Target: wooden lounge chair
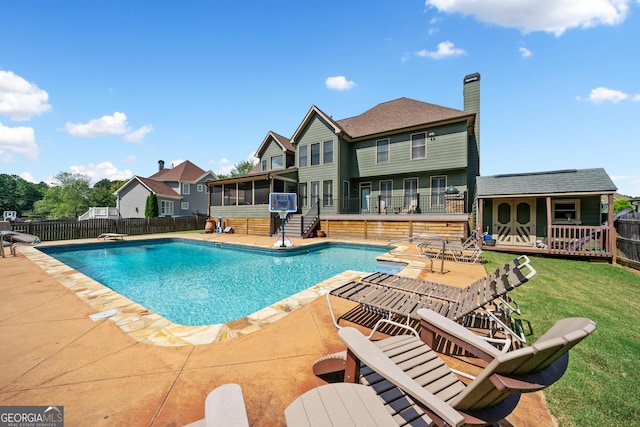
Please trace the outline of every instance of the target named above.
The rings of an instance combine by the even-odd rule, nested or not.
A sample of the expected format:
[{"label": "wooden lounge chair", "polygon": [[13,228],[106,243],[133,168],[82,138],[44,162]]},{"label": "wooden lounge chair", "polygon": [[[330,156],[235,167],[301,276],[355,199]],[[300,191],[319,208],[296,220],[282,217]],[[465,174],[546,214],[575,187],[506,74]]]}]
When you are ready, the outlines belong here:
[{"label": "wooden lounge chair", "polygon": [[460,288],[448,285],[380,273],[375,273],[357,281],[350,281],[334,289],[327,294],[327,301],[335,327],[340,328],[339,321],[335,316],[330,297],[334,296],[357,302],[364,311],[380,315],[382,319],[373,327],[371,337],[381,323],[385,323],[409,325],[410,320],[420,320],[416,312],[422,308],[428,308],[456,322],[468,323],[479,315],[483,316],[492,327],[490,331],[492,335],[499,329],[512,338],[521,343],[526,342],[524,332],[510,315],[512,310],[520,313],[516,303],[506,294],[527,281],[537,273],[530,264],[528,257],[517,258],[464,288]]},{"label": "wooden lounge chair", "polygon": [[575,345],[596,329],[595,322],[585,318],[572,318],[560,320],[532,345],[506,353],[502,353],[459,324],[427,310],[419,310],[420,315],[433,321],[488,362],[487,366],[468,384],[463,383],[431,348],[415,336],[405,335],[394,336],[372,343],[355,328],[342,328],[338,334],[347,347],[345,367],[345,382],[357,382],[371,386],[399,425],[429,425],[432,421],[438,426],[487,425],[501,421],[514,410],[522,393],[533,392],[546,388],[561,378],[568,366],[568,351]]},{"label": "wooden lounge chair", "polygon": [[0,231],[0,249],[2,257],[6,256],[4,255],[4,247],[9,247],[12,255],[16,256],[16,250],[17,246],[24,245],[28,245],[33,246],[41,243],[40,238],[37,236],[25,233],[18,232],[12,231]]}]

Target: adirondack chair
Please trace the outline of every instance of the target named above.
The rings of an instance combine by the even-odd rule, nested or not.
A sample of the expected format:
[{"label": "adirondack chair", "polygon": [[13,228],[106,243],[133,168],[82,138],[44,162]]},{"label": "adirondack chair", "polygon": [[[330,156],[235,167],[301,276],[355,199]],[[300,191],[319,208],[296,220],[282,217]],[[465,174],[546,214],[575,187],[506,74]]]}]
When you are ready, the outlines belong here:
[{"label": "adirondack chair", "polygon": [[531,346],[506,353],[502,353],[459,324],[427,310],[420,310],[419,314],[423,317],[434,319],[439,326],[466,343],[468,348],[477,350],[488,363],[478,376],[468,384],[463,383],[435,352],[421,340],[412,335],[400,335],[373,342],[369,340],[355,328],[345,327],[337,332],[347,347],[344,382],[358,382],[372,387],[399,425],[429,425],[432,420],[438,426],[488,425],[502,420],[514,410],[522,393],[534,392],[550,386],[561,378],[568,366],[568,351],[596,329],[595,322],[585,318],[571,318],[560,320]]}]

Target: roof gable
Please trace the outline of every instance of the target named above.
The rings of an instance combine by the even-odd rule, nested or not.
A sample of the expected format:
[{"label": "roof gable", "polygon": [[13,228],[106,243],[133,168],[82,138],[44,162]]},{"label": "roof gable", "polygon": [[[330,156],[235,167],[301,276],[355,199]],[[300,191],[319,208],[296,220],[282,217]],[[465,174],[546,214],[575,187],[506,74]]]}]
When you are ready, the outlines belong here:
[{"label": "roof gable", "polygon": [[264,139],[262,143],[256,152],[255,156],[260,158],[268,146],[269,142],[272,140],[276,142],[280,146],[284,152],[294,153],[295,149],[290,140],[287,138],[272,131],[269,131],[267,135]]},{"label": "roof gable", "polygon": [[600,168],[593,169],[575,169],[541,172],[496,175],[476,178],[478,197],[485,197],[505,195],[531,195],[572,193],[570,194],[585,193],[611,193],[617,191],[616,187],[604,169]]},{"label": "roof gable", "polygon": [[204,170],[187,160],[172,168],[167,169],[163,169],[148,178],[158,181],[169,182],[167,181],[182,182],[195,182],[206,173]]},{"label": "roof gable", "polygon": [[307,113],[305,117],[296,130],[290,140],[291,144],[296,144],[296,140],[302,133],[306,127],[311,121],[313,117],[318,116],[330,126],[335,134],[339,134],[342,133],[342,130],[338,124],[329,116],[317,107],[314,104]]},{"label": "roof gable", "polygon": [[348,135],[354,139],[372,135],[440,122],[466,118],[468,120],[474,117],[473,113],[463,111],[411,99],[404,97],[395,100],[382,103],[357,116],[337,121],[338,126]]}]

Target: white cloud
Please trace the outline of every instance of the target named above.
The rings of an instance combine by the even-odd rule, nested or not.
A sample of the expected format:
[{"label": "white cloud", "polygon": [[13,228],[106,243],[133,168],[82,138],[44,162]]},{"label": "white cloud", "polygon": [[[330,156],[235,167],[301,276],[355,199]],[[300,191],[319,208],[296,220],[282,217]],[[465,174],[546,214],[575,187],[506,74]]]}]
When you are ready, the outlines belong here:
[{"label": "white cloud", "polygon": [[90,120],[87,124],[66,122],[65,126],[65,130],[72,136],[89,138],[116,134],[120,135],[130,133],[130,129],[127,123],[127,119],[126,114],[120,112],[116,112],[111,116],[105,115],[98,119]]},{"label": "white cloud", "polygon": [[26,80],[10,71],[0,70],[0,114],[6,115],[14,121],[25,121],[30,120],[32,116],[36,116],[51,110],[51,105],[47,103],[48,99],[48,95],[46,91],[39,89],[37,85]]},{"label": "white cloud", "polygon": [[153,126],[149,125],[146,125],[132,132],[127,134],[123,139],[126,141],[131,142],[141,142],[147,134],[151,132],[153,130]]},{"label": "white cloud", "polygon": [[20,177],[27,181],[31,183],[36,183],[31,173],[27,172],[23,172],[19,174]]},{"label": "white cloud", "polygon": [[235,167],[234,165],[226,165],[228,166],[223,166],[219,168],[215,171],[213,172],[217,175],[230,175],[231,171],[232,171],[236,168]]},{"label": "white cloud", "polygon": [[86,165],[74,165],[69,168],[72,173],[77,173],[89,176],[94,183],[103,179],[116,180],[127,180],[133,176],[132,171],[128,169],[120,170],[110,162],[106,161],[98,164],[90,163]]},{"label": "white cloud", "polygon": [[25,154],[28,158],[36,160],[39,150],[35,142],[35,137],[34,130],[29,127],[8,127],[0,123],[0,160],[6,162],[13,162],[13,153]]},{"label": "white cloud", "polygon": [[588,100],[595,104],[599,104],[603,102],[611,102],[616,103],[623,100],[628,99],[629,95],[625,93],[618,90],[610,89],[602,87],[599,87],[591,90]]},{"label": "white cloud", "polygon": [[343,76],[336,76],[332,77],[328,77],[325,82],[327,88],[340,91],[349,90],[355,86],[355,82],[348,80]]},{"label": "white cloud", "polygon": [[635,96],[634,94],[633,101],[640,101],[640,94],[636,94]]},{"label": "white cloud", "polygon": [[425,0],[426,6],[435,8],[441,12],[452,14],[456,13],[474,16],[481,22],[520,29],[525,33],[540,31],[552,33],[560,37],[567,29],[576,28],[588,28],[599,25],[616,25],[625,20],[629,10],[629,5],[634,0],[485,0],[481,1],[473,0]]},{"label": "white cloud", "polygon": [[525,58],[529,57],[533,55],[531,51],[528,49],[524,47],[520,47],[519,50],[520,53],[523,58]]},{"label": "white cloud", "polygon": [[423,57],[429,57],[433,59],[442,59],[447,57],[463,55],[467,53],[462,49],[455,47],[454,43],[449,41],[445,41],[438,44],[438,49],[435,51],[428,51],[424,49],[418,52],[416,52],[416,56]]}]

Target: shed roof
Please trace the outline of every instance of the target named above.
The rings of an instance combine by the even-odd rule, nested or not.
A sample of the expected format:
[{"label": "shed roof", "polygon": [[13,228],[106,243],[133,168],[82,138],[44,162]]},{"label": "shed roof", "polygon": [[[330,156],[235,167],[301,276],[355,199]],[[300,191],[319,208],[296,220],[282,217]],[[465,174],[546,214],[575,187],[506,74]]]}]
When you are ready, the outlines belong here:
[{"label": "shed roof", "polygon": [[603,168],[595,168],[591,169],[573,169],[528,173],[506,174],[490,176],[480,176],[476,178],[478,197],[533,195],[551,194],[608,193],[616,192],[617,188]]}]

